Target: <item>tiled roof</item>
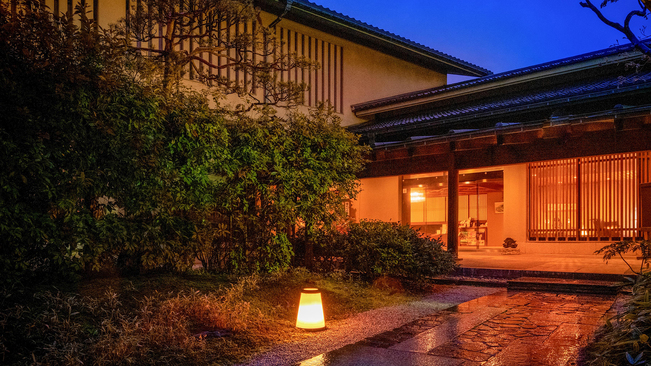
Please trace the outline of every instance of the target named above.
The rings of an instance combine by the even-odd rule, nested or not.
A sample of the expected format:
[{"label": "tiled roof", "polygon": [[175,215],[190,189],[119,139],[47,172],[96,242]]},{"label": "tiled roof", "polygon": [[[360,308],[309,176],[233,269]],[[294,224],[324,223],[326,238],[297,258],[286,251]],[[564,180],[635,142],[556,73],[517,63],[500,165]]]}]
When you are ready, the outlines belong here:
[{"label": "tiled roof", "polygon": [[[316,13],[321,16],[346,25],[350,27],[372,35],[386,41],[395,43],[417,52],[424,53],[454,67],[470,71],[476,75],[489,75],[493,73],[486,69],[468,62],[428,47],[377,27],[340,13],[307,0],[294,0],[292,4],[292,8],[301,8]],[[287,15],[292,14],[293,9]]]},{"label": "tiled roof", "polygon": [[413,115],[396,117],[384,120],[375,121],[365,124],[349,127],[352,132],[359,133],[377,132],[402,129],[402,130],[436,124],[440,124],[465,118],[472,118],[503,113],[509,113],[525,109],[531,109],[537,106],[565,103],[573,100],[596,97],[606,94],[616,94],[634,89],[647,88],[651,87],[651,71],[643,73],[621,76],[610,76],[597,80],[569,85],[559,86],[542,90],[532,91],[502,99],[487,101],[481,101],[477,103],[456,108],[440,109]]},{"label": "tiled roof", "polygon": [[447,92],[455,91],[501,80],[534,73],[560,67],[627,52],[633,51],[634,47],[630,42],[629,44],[617,46],[576,56],[566,58],[536,65],[474,79],[463,82],[412,92],[353,105],[351,108],[353,112],[357,112],[386,105],[408,101],[432,96],[438,94],[443,94]]}]

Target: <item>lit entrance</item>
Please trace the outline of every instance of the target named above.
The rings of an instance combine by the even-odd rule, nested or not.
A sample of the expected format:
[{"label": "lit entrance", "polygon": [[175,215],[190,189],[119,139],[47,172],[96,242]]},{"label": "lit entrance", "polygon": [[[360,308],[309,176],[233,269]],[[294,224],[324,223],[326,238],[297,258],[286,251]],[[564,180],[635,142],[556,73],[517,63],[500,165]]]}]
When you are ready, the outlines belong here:
[{"label": "lit entrance", "polygon": [[[492,246],[500,246],[503,240],[503,173],[500,169],[496,171],[463,171],[459,172],[458,197],[458,231],[460,248],[482,248]],[[446,171],[438,173],[404,176],[402,181],[403,187],[403,221],[428,236],[439,238],[446,244],[449,226],[448,213],[448,196],[447,175]]]}]

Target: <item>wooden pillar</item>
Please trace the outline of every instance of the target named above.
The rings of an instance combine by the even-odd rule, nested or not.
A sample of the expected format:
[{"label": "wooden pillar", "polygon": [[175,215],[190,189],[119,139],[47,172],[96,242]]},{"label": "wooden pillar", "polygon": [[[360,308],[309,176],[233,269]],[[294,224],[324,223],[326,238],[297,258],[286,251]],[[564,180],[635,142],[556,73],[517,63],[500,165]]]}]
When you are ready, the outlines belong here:
[{"label": "wooden pillar", "polygon": [[459,201],[458,196],[459,174],[456,168],[454,153],[452,152],[449,157],[448,178],[448,232],[447,245],[448,251],[452,254],[454,258],[458,258],[458,215]]}]

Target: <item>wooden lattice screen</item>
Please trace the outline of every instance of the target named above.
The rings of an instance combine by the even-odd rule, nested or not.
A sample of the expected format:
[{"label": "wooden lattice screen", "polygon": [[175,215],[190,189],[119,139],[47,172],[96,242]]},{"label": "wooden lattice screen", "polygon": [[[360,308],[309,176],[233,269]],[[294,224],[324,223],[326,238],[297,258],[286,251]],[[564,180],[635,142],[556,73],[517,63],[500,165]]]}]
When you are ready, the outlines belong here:
[{"label": "wooden lattice screen", "polygon": [[528,235],[531,240],[615,240],[640,236],[639,230],[639,184],[651,180],[651,152],[641,152],[549,161],[528,164],[529,186],[529,222]]},{"label": "wooden lattice screen", "polygon": [[578,194],[577,182],[578,161],[574,159],[558,160],[533,163],[529,164],[529,206],[530,210],[529,219],[529,238],[545,238],[545,240],[555,240],[576,237],[577,200]]}]

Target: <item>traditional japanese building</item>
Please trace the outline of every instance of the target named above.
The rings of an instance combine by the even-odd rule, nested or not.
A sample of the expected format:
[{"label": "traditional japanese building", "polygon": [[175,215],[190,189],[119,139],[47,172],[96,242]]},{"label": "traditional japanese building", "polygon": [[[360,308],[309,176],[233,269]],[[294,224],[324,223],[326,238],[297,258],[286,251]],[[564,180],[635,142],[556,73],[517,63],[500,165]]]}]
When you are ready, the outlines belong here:
[{"label": "traditional japanese building", "polygon": [[352,207],[353,217],[406,223],[429,235],[439,237],[452,249],[499,247],[507,237],[514,239],[526,253],[567,253],[588,254],[612,241],[643,236],[651,223],[651,72],[641,54],[630,45],[616,47],[455,84],[435,87],[353,105],[352,110],[359,118],[370,118],[369,122],[349,127],[374,148],[362,180],[362,192]]},{"label": "traditional japanese building", "polygon": [[[264,26],[274,30],[281,54],[295,54],[313,61],[319,65],[318,69],[298,69],[282,72],[278,79],[283,82],[289,81],[306,84],[308,88],[304,97],[304,107],[312,107],[321,102],[329,102],[342,119],[343,126],[365,122],[353,113],[351,106],[366,101],[435,86],[446,85],[448,74],[471,76],[482,76],[492,74],[488,70],[425,46],[305,0],[255,0],[254,5],[261,10],[258,24],[239,24],[214,30],[232,35],[250,33],[257,27]],[[88,12],[87,16],[93,19],[102,27],[106,28],[140,9],[146,9],[148,3],[143,0],[69,0],[44,0],[45,5],[55,14],[73,14],[77,6],[84,4]],[[234,68],[214,71],[231,80],[246,82],[244,73]],[[163,48],[162,39],[152,39],[145,47],[154,50]],[[188,38],[182,48],[188,50],[199,45]],[[226,59],[215,58],[214,64],[226,64]],[[3,0],[15,6],[19,0]],[[190,6],[191,2],[179,1],[182,6]],[[201,83],[195,82],[198,88],[202,87]],[[188,72],[189,80],[193,73]]]},{"label": "traditional japanese building", "polygon": [[[651,72],[638,52],[626,45],[494,75],[490,71],[305,0],[255,0],[261,12],[256,24],[238,24],[216,32],[247,33],[261,25],[275,30],[281,53],[298,55],[319,63],[319,69],[295,69],[280,76],[281,80],[307,84],[304,108],[328,101],[349,128],[374,148],[366,170],[361,178],[362,193],[350,206],[351,218],[401,222],[419,228],[423,233],[441,238],[451,249],[466,248],[499,247],[507,236],[517,241],[526,253],[591,253],[609,241],[642,236],[651,225],[650,169],[651,159]],[[82,1],[43,0],[54,14],[72,14],[77,5],[85,5],[89,16],[104,28],[126,16],[134,9],[148,6],[144,0]],[[227,79],[246,83],[246,76],[233,69],[220,70]],[[470,81],[447,85],[448,74],[479,77]],[[151,40],[151,51],[163,45]],[[18,0],[5,0],[15,9]],[[189,39],[182,49],[194,47]]]}]

